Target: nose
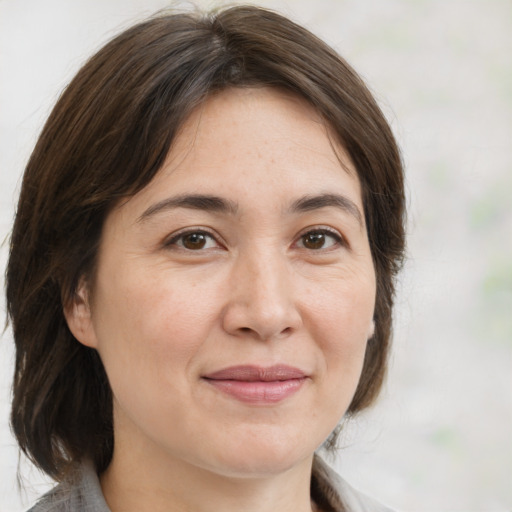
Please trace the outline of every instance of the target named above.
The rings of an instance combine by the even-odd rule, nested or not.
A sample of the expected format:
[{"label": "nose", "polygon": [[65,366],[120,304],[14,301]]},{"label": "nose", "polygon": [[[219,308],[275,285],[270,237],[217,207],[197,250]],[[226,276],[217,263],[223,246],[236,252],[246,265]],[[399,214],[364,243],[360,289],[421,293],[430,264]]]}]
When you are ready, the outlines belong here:
[{"label": "nose", "polygon": [[295,296],[293,272],[285,258],[274,255],[253,252],[249,257],[239,256],[232,270],[229,297],[223,312],[222,322],[225,331],[232,335],[240,337],[248,337],[263,341],[268,341],[287,337],[301,327],[302,319]]}]

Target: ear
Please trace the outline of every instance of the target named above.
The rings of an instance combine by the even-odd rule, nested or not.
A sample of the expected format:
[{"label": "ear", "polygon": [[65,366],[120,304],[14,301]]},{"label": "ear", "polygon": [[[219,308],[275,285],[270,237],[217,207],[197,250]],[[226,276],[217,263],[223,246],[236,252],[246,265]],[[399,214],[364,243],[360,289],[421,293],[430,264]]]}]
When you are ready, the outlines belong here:
[{"label": "ear", "polygon": [[69,302],[63,306],[63,312],[68,326],[71,332],[78,341],[83,344],[92,348],[97,348],[97,340],[92,318],[88,287],[84,278],[81,277],[77,290]]},{"label": "ear", "polygon": [[374,336],[375,332],[375,321],[372,319],[369,329],[367,337],[368,341],[369,340]]}]

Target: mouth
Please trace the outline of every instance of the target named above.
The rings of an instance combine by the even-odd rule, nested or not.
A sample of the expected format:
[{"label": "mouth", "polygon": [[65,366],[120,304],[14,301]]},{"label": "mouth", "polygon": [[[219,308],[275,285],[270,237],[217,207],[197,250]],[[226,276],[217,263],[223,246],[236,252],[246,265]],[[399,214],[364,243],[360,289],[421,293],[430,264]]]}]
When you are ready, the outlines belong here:
[{"label": "mouth", "polygon": [[203,376],[202,379],[222,393],[243,402],[262,405],[276,403],[290,397],[299,391],[308,378],[308,374],[297,368],[285,365],[276,365],[268,367],[264,367],[249,365],[242,365],[225,368]]}]

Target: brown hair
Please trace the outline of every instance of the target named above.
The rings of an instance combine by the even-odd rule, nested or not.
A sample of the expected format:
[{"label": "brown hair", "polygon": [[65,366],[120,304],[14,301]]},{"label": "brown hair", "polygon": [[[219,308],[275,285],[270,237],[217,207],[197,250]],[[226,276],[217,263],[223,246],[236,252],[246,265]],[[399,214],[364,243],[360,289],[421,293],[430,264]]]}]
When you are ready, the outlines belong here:
[{"label": "brown hair", "polygon": [[385,118],[363,82],[342,58],[310,32],[276,13],[256,7],[237,6],[208,14],[192,13],[163,14],[135,26],[118,35],[87,62],[65,90],[46,123],[25,170],[12,236],[6,278],[7,307],[16,345],[14,392],[11,422],[21,448],[37,466],[56,479],[64,478],[70,465],[85,457],[92,458],[99,473],[109,465],[113,451],[112,394],[98,352],[77,342],[68,329],[62,307],[74,297],[80,277],[92,274],[104,222],[114,203],[145,188],[159,170],[182,123],[192,110],[213,92],[230,87],[265,86],[283,88],[303,97],[321,114],[352,159],[361,182],[366,223],[377,279],[375,334],[368,344],[361,379],[348,413],[354,413],[369,405],[379,392],[385,372],[391,330],[395,275],[400,267],[404,249],[404,195],[403,172],[399,151]]}]

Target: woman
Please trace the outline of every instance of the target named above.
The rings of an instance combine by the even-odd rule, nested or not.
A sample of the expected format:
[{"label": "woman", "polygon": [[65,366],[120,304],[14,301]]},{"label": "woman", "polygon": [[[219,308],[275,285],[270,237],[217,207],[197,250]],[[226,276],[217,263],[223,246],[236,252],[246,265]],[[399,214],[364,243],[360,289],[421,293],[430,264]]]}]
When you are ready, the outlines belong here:
[{"label": "woman", "polygon": [[333,511],[386,510],[339,479],[314,453],[322,445],[334,447],[338,422],[373,403],[383,380],[390,337],[394,278],[400,266],[404,245],[403,173],[398,149],[386,121],[364,84],[345,62],[312,34],[276,13],[253,7],[235,7],[210,14],[173,14],[156,17],[122,33],[91,58],[68,86],[48,119],[26,169],[13,231],[7,274],[7,303],[17,348],[12,425],[21,447],[37,466],[61,483],[35,506],[33,511],[230,510]]}]

